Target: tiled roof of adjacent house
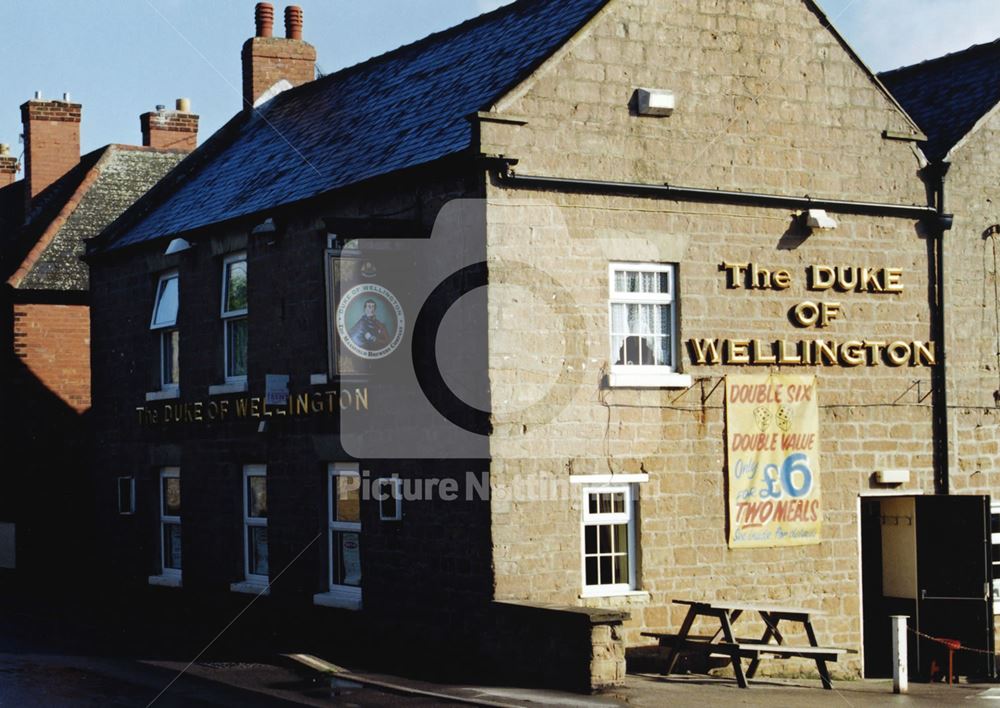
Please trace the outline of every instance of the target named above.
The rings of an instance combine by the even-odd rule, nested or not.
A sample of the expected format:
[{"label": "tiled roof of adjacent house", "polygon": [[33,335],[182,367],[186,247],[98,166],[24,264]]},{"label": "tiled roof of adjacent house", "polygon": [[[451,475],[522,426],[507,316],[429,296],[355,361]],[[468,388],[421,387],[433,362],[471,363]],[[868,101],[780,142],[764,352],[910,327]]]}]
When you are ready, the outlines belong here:
[{"label": "tiled roof of adjacent house", "polygon": [[100,233],[181,160],[187,153],[121,145],[108,145],[83,156],[77,166],[34,198],[27,223],[23,223],[23,180],[0,190],[0,210],[4,215],[0,225],[0,253],[3,259],[0,274],[16,288],[35,290],[81,291],[88,290],[88,269],[80,259],[85,249],[84,240]]},{"label": "tiled roof of adjacent house", "polygon": [[924,150],[931,160],[941,159],[960,140],[965,136],[986,113],[1000,102],[1000,39],[990,43],[974,46],[962,51],[913,65],[882,73],[880,77],[908,113],[929,137]]},{"label": "tiled roof of adjacent house", "polygon": [[192,230],[296,202],[379,176],[424,164],[468,149],[473,134],[469,116],[487,108],[526,77],[574,35],[608,0],[522,0],[417,42],[280,94],[262,107],[259,115],[239,114],[186,161],[176,174],[106,233],[100,249],[107,250]]}]

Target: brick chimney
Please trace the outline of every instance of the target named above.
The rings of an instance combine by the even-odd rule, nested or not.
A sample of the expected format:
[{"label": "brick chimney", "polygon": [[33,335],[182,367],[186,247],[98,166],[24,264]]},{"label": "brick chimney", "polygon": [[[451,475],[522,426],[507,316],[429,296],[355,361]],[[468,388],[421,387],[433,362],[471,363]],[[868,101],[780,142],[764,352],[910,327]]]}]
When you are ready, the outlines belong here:
[{"label": "brick chimney", "polygon": [[244,110],[251,108],[260,97],[277,82],[283,79],[295,86],[311,81],[315,78],[316,49],[302,40],[303,13],[299,6],[290,6],[285,9],[286,36],[282,38],[272,36],[274,10],[270,3],[259,2],[255,10],[256,36],[246,41],[242,50]]},{"label": "brick chimney", "polygon": [[16,181],[16,175],[19,167],[17,159],[9,154],[9,146],[6,144],[0,144],[0,188],[6,187]]},{"label": "brick chimney", "polygon": [[81,104],[71,103],[67,93],[62,100],[42,101],[40,92],[36,92],[35,98],[21,105],[25,147],[25,198],[28,206],[34,197],[77,165],[80,159],[80,125],[82,110]]},{"label": "brick chimney", "polygon": [[156,111],[142,114],[140,118],[143,146],[164,149],[191,151],[196,148],[199,116],[190,112],[190,103],[188,99],[180,98],[176,100],[176,110],[167,111],[165,106],[159,105]]}]

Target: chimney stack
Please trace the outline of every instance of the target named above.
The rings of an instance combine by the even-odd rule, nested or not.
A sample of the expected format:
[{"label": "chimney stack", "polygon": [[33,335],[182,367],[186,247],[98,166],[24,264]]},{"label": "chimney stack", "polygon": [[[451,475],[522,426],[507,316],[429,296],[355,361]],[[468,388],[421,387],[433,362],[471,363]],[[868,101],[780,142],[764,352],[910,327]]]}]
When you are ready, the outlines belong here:
[{"label": "chimney stack", "polygon": [[167,111],[163,105],[158,105],[156,111],[142,114],[140,118],[143,146],[164,149],[191,151],[196,148],[199,116],[190,112],[190,101],[186,98],[177,98],[175,111]]},{"label": "chimney stack", "polygon": [[21,105],[25,147],[25,187],[26,213],[32,199],[78,164],[80,157],[80,128],[82,105],[69,102],[69,94],[64,94],[64,100],[43,101],[40,92],[36,92],[34,98]]},{"label": "chimney stack", "polygon": [[302,39],[303,13],[299,6],[290,6],[285,9],[285,38],[272,36],[274,11],[271,3],[259,2],[255,10],[256,36],[246,41],[242,49],[244,109],[249,109],[272,87],[282,79],[295,86],[312,81],[315,77],[316,49]]},{"label": "chimney stack", "polygon": [[6,187],[16,181],[16,176],[18,169],[18,160],[9,154],[9,146],[6,144],[0,144],[0,188]]}]

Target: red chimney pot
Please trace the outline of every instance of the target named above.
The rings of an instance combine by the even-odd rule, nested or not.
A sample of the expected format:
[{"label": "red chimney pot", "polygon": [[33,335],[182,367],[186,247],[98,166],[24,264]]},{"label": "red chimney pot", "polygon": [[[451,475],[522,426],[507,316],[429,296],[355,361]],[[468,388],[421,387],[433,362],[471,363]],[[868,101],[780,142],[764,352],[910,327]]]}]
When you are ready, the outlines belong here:
[{"label": "red chimney pot", "polygon": [[302,40],[303,16],[303,12],[300,6],[291,5],[285,8],[285,17],[286,39]]},{"label": "red chimney pot", "polygon": [[272,35],[274,13],[273,7],[270,3],[262,2],[256,3],[255,12],[256,37],[271,37]]}]

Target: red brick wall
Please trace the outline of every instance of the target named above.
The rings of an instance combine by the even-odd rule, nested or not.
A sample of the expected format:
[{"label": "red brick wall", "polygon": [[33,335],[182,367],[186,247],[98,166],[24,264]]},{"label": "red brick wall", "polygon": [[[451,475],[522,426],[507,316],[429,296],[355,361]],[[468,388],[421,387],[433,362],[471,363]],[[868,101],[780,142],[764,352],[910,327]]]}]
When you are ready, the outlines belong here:
[{"label": "red brick wall", "polygon": [[7,186],[13,183],[16,179],[18,167],[18,158],[0,155],[0,188]]},{"label": "red brick wall", "polygon": [[78,412],[82,412],[90,407],[90,326],[89,307],[81,305],[47,305],[19,304],[14,306],[14,353],[42,383]]},{"label": "red brick wall", "polygon": [[271,37],[253,37],[245,43],[242,52],[244,108],[248,108],[266,91],[281,79],[287,80],[293,87],[311,81],[315,78],[316,49],[305,41]]},{"label": "red brick wall", "polygon": [[143,145],[159,149],[175,149],[193,151],[196,147],[199,116],[195,114],[171,111],[143,113],[140,117],[143,140]]},{"label": "red brick wall", "polygon": [[64,175],[78,163],[80,158],[80,125],[82,105],[58,101],[43,101],[31,100],[21,106],[26,148],[25,178],[28,189],[25,197],[30,199]]}]

